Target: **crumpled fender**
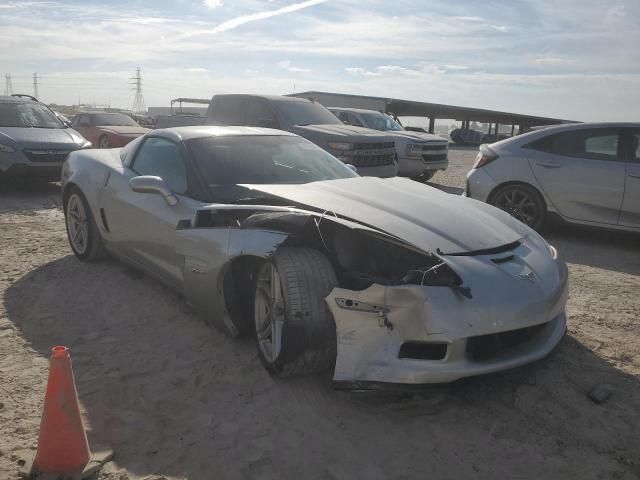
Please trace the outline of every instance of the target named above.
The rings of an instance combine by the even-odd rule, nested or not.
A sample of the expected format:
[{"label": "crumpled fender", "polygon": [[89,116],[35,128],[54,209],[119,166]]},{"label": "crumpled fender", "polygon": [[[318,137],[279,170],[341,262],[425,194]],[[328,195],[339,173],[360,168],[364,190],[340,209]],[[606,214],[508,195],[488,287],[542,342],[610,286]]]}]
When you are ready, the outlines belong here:
[{"label": "crumpled fender", "polygon": [[[334,377],[334,381],[344,381],[362,379],[375,374],[377,365],[388,371],[388,359],[390,355],[396,357],[405,338],[426,339],[427,333],[423,319],[425,318],[425,293],[423,288],[417,285],[387,286],[375,284],[364,290],[358,291],[336,288],[325,298],[336,322],[337,346],[337,356]],[[352,300],[352,307],[345,308],[343,299]]]}]

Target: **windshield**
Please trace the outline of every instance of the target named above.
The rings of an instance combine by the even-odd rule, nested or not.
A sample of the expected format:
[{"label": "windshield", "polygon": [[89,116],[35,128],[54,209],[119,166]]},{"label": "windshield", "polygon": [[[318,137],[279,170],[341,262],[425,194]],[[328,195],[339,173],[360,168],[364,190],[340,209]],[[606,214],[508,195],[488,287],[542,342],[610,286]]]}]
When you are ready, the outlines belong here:
[{"label": "windshield", "polygon": [[10,102],[6,103],[0,103],[0,127],[46,128],[51,129],[60,129],[65,127],[54,113],[45,106],[41,104],[28,102]]},{"label": "windshield", "polygon": [[93,115],[93,123],[98,126],[139,126],[133,119],[126,115],[114,113],[115,114],[99,114]]},{"label": "windshield", "polygon": [[212,197],[217,201],[224,202],[238,201],[252,196],[250,191],[243,187],[237,187],[238,184],[302,184],[316,181],[348,178],[358,176],[340,161],[325,151],[308,141],[299,137],[289,136],[227,136],[225,137],[209,137],[187,140],[186,145],[202,174]]},{"label": "windshield", "polygon": [[404,131],[403,127],[390,117],[385,114],[377,112],[370,113],[363,113],[360,115],[364,118],[367,125],[370,128],[381,131]]},{"label": "windshield", "polygon": [[306,125],[312,125],[335,124],[342,125],[342,122],[335,117],[328,109],[318,103],[307,101],[278,101],[273,103],[274,106],[285,120],[291,125],[303,126]]}]

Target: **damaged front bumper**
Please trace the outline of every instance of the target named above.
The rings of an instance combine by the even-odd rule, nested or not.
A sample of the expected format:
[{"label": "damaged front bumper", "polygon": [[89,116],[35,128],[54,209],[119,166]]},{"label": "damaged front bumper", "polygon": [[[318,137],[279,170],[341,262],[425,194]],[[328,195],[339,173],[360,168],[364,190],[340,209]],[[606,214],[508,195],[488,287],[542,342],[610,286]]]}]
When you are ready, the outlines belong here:
[{"label": "damaged front bumper", "polygon": [[545,299],[543,309],[540,305],[519,311],[520,318],[504,318],[517,310],[507,307],[499,314],[499,308],[487,302],[463,299],[454,290],[438,287],[428,287],[415,285],[387,286],[375,284],[362,292],[335,288],[326,299],[336,323],[337,339],[337,354],[334,379],[337,384],[358,385],[369,382],[407,384],[446,383],[465,377],[491,373],[516,367],[538,360],[548,355],[561,340],[566,330],[565,306],[568,286],[565,278],[553,294]]}]

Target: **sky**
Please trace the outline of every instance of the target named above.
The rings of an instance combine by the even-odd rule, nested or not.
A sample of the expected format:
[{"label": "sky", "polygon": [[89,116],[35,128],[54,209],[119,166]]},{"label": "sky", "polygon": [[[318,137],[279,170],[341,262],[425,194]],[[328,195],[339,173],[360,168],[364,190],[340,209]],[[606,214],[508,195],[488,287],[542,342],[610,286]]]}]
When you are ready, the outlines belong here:
[{"label": "sky", "polygon": [[389,1],[367,0],[128,0],[38,1],[0,0],[0,94],[4,93],[5,75],[10,73],[14,92],[33,93],[32,74],[39,73],[39,96],[45,102],[62,104],[93,103],[131,108],[135,94],[130,83],[138,66],[142,70],[144,98],[147,106],[168,106],[171,98],[182,97],[209,98],[216,93],[261,93],[280,94],[312,90],[379,96],[483,108],[584,121],[640,121],[640,0],[509,0]]}]

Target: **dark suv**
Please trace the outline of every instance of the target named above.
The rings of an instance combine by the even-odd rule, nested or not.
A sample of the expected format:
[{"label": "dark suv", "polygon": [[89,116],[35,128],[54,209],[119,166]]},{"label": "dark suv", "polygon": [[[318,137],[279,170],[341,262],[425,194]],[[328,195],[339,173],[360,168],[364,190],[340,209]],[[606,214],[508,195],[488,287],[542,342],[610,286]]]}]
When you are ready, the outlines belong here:
[{"label": "dark suv", "polygon": [[390,177],[398,175],[398,168],[393,137],[371,129],[345,125],[320,103],[293,97],[234,94],[234,95],[214,95],[207,112],[207,123],[211,125],[244,126],[254,126],[284,130],[300,135],[324,149],[345,163],[355,166],[359,174],[367,176]]}]

